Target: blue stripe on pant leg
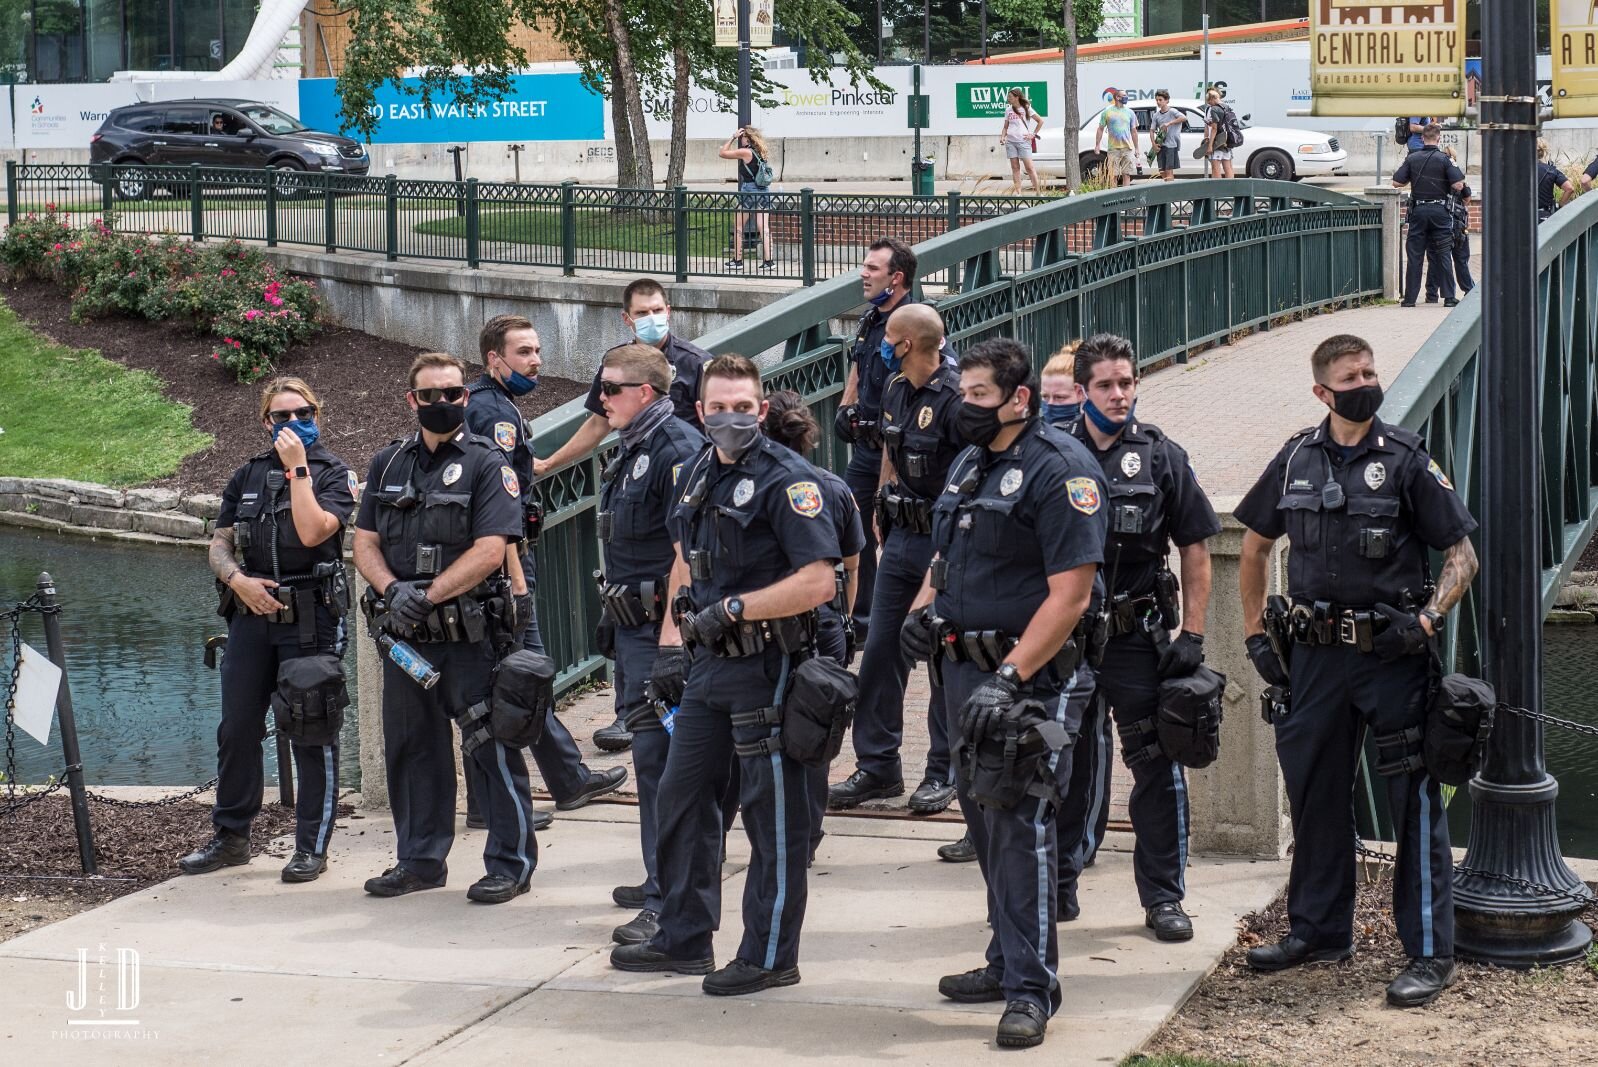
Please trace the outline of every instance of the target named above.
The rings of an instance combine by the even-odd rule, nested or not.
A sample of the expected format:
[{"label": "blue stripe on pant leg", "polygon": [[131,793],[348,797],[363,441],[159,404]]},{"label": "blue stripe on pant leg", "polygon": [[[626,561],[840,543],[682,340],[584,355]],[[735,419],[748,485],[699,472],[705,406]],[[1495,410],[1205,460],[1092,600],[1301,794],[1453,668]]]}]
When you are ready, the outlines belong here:
[{"label": "blue stripe on pant leg", "polygon": [[505,756],[506,749],[503,743],[496,741],[488,741],[495,746],[496,761],[507,791],[506,795],[515,811],[518,825],[518,834],[516,844],[516,856],[522,867],[522,873],[518,884],[529,881],[532,871],[532,867],[526,853],[526,847],[528,828],[526,813],[518,802],[515,784]]},{"label": "blue stripe on pant leg", "polygon": [[1103,788],[1104,768],[1111,758],[1110,745],[1110,732],[1106,725],[1110,714],[1107,704],[1101,704],[1101,719],[1094,721],[1094,745],[1097,757],[1092,766],[1092,776],[1087,788],[1090,799],[1086,818],[1081,852],[1085,863],[1087,857],[1093,856],[1099,843],[1096,837],[1096,824],[1107,798],[1107,791]]},{"label": "blue stripe on pant leg", "polygon": [[[1034,853],[1037,863],[1037,889],[1038,923],[1036,949],[1040,963],[1049,978],[1049,987],[1051,991],[1059,985],[1057,975],[1047,964],[1048,939],[1053,927],[1050,907],[1056,900],[1056,887],[1051,882],[1047,868],[1046,823],[1049,812],[1049,800],[1040,798],[1033,822],[1034,834]],[[1080,667],[1059,696],[1055,710],[1055,721],[1064,725],[1066,706],[1077,687],[1077,679],[1083,674]],[[1048,767],[1051,782],[1055,781],[1061,753],[1057,751],[1050,755]]]},{"label": "blue stripe on pant leg", "polygon": [[[1419,779],[1419,841],[1418,846],[1420,881],[1420,915],[1422,934],[1422,956],[1430,957],[1434,954],[1433,905],[1431,851],[1430,803],[1427,789],[1429,778],[1423,773]],[[1402,840],[1402,828],[1399,828],[1399,835]]]},{"label": "blue stripe on pant leg", "polygon": [[[764,968],[770,970],[774,968],[781,929],[781,917],[787,894],[785,785],[782,768],[782,756],[780,751],[770,755],[773,773],[775,850],[774,863],[776,886]],[[790,662],[788,657],[784,656],[773,700],[774,705],[780,705],[784,695]],[[780,728],[773,729],[773,737],[780,736]]]},{"label": "blue stripe on pant leg", "polygon": [[1175,811],[1177,822],[1178,863],[1176,873],[1177,888],[1185,897],[1185,871],[1188,860],[1187,796],[1183,769],[1181,764],[1171,761],[1171,770],[1175,795]]},{"label": "blue stripe on pant leg", "polygon": [[328,836],[333,822],[334,798],[336,775],[333,757],[334,745],[322,746],[324,761],[323,812],[314,850],[317,855],[325,854]]}]

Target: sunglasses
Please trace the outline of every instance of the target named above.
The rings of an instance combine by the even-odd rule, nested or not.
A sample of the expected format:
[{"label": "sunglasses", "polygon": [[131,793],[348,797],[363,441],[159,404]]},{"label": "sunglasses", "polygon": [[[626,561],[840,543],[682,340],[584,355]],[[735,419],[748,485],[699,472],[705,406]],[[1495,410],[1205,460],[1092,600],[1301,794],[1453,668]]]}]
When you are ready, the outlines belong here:
[{"label": "sunglasses", "polygon": [[410,394],[422,405],[428,405],[440,402],[457,403],[467,394],[466,386],[452,386],[435,388],[419,388],[410,390]]},{"label": "sunglasses", "polygon": [[294,409],[286,410],[275,410],[268,413],[269,420],[276,425],[283,425],[292,420],[304,421],[313,418],[317,413],[317,408],[313,406],[303,406]]},{"label": "sunglasses", "polygon": [[641,387],[649,383],[610,382],[602,380],[599,384],[599,388],[602,394],[606,396],[615,396],[621,393],[622,389]]}]

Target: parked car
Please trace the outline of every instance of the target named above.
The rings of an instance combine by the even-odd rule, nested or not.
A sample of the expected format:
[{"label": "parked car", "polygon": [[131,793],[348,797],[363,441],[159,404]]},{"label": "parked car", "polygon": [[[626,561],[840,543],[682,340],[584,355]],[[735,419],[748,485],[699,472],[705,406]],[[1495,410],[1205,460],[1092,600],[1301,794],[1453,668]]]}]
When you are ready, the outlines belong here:
[{"label": "parked car", "polygon": [[[1347,152],[1341,149],[1337,139],[1321,132],[1249,125],[1248,115],[1240,115],[1240,123],[1245,130],[1245,143],[1234,151],[1235,170],[1238,175],[1271,180],[1296,180],[1302,177],[1346,173]],[[1185,114],[1178,176],[1207,176],[1207,161],[1193,158],[1194,151],[1202,142],[1205,130],[1202,102],[1192,99],[1172,101],[1172,108]],[[1057,177],[1064,176],[1063,131],[1058,127],[1044,129],[1034,159],[1040,172]],[[1087,118],[1079,133],[1077,149],[1082,174],[1090,174],[1104,161],[1104,151],[1094,151],[1095,136],[1103,109]],[[1128,105],[1136,117],[1141,155],[1150,149],[1149,133],[1156,108],[1152,101],[1138,101]],[[1143,159],[1145,176],[1157,176],[1159,170]]]},{"label": "parked car", "polygon": [[[265,103],[231,99],[198,99],[136,104],[113,109],[90,140],[90,163],[162,166],[198,164],[210,167],[271,168],[283,172],[276,182],[277,191],[289,196],[303,188],[299,172],[318,172],[365,176],[371,164],[363,145],[351,138],[310,129],[291,116]],[[141,199],[155,192],[155,184],[145,171],[119,171],[115,181],[115,194],[122,199]]]}]

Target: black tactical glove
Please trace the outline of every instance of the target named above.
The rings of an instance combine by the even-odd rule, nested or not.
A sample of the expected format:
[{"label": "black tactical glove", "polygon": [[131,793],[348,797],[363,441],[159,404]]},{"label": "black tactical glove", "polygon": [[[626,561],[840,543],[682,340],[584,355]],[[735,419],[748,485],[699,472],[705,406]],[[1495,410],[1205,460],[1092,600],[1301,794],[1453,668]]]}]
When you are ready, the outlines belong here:
[{"label": "black tactical glove", "polygon": [[1203,636],[1185,630],[1161,652],[1157,670],[1160,678],[1185,677],[1192,674],[1203,662]]},{"label": "black tactical glove", "polygon": [[607,612],[596,627],[594,635],[594,645],[597,652],[606,659],[615,659],[615,643],[616,629]]},{"label": "black tactical glove", "polygon": [[681,702],[686,682],[686,665],[683,646],[660,646],[647,683],[648,696],[668,707],[675,707]]},{"label": "black tactical glove", "polygon": [[839,405],[835,416],[834,427],[836,435],[845,442],[854,443],[857,437],[855,422],[857,415],[857,405]]},{"label": "black tactical glove", "polygon": [[901,627],[901,647],[905,655],[913,662],[927,661],[931,658],[933,651],[933,637],[932,630],[933,616],[931,604],[909,613]]},{"label": "black tactical glove", "polygon": [[1245,644],[1247,653],[1261,679],[1269,686],[1290,686],[1290,680],[1267,636],[1262,633],[1247,637]]},{"label": "black tactical glove", "polygon": [[968,698],[962,711],[960,726],[961,734],[967,744],[973,748],[987,736],[994,722],[1013,706],[1018,697],[1018,688],[1014,683],[997,675],[992,675],[979,685]]},{"label": "black tactical glove", "polygon": [[427,597],[425,590],[415,581],[397,580],[390,585],[385,593],[385,598],[389,613],[411,627],[419,627],[425,623],[435,606]]},{"label": "black tactical glove", "polygon": [[1388,628],[1373,637],[1373,649],[1382,661],[1389,662],[1405,656],[1419,654],[1426,649],[1428,637],[1417,616],[1404,612],[1384,603],[1379,603],[1374,606],[1376,612],[1388,620]]},{"label": "black tactical glove", "polygon": [[722,638],[737,628],[738,624],[727,611],[724,601],[718,601],[711,606],[684,616],[679,627],[685,639],[702,646],[710,647],[719,643]]},{"label": "black tactical glove", "polygon": [[513,594],[513,599],[515,616],[513,632],[518,644],[534,620],[535,602],[534,594],[530,591],[520,594]]}]

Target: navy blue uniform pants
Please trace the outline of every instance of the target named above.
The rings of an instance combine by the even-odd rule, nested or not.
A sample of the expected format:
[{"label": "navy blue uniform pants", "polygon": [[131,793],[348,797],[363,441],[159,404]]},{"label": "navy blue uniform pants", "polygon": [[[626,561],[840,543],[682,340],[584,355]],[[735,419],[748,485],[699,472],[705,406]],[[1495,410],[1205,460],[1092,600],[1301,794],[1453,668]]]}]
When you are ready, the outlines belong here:
[{"label": "navy blue uniform pants", "polygon": [[[723,830],[719,797],[725,790],[734,741],[748,743],[776,734],[776,727],[732,727],[731,715],[772,705],[786,685],[790,657],[771,647],[759,656],[720,659],[701,649],[696,652],[674,728],[658,798],[657,861],[664,902],[659,931],[650,946],[674,959],[699,959],[713,956],[712,938],[721,910],[720,858]],[[740,782],[739,802],[752,851],[743,900],[744,931],[737,956],[761,968],[782,969],[795,966],[807,896],[806,863],[810,823],[806,768],[779,752],[769,756],[739,757]]]},{"label": "navy blue uniform pants", "polygon": [[[806,768],[810,820],[809,839],[809,859],[813,858],[820,843],[825,834],[823,829],[829,784],[830,765],[824,764]],[[843,666],[848,667],[847,644],[841,618],[831,608],[825,607],[820,611],[820,622],[816,642],[816,651],[820,655],[834,660]]]},{"label": "navy blue uniform pants", "polygon": [[[1431,668],[1426,656],[1411,656],[1387,663],[1352,646],[1293,646],[1291,663],[1292,705],[1286,719],[1276,724],[1276,747],[1289,800],[1295,844],[1288,890],[1289,933],[1319,948],[1342,948],[1351,944],[1355,897],[1354,833],[1349,814],[1363,727],[1380,736],[1424,724]],[[1393,906],[1399,935],[1407,954],[1414,957],[1453,956],[1452,858],[1447,821],[1439,784],[1422,769],[1384,779],[1397,842],[1397,867],[1393,884]]]},{"label": "navy blue uniform pants", "polygon": [[1414,205],[1408,213],[1408,233],[1406,243],[1406,276],[1403,301],[1414,304],[1421,290],[1423,259],[1427,263],[1444,299],[1454,299],[1456,294],[1452,270],[1453,218],[1446,204],[1435,203]]},{"label": "navy blue uniform pants", "polygon": [[[888,534],[876,567],[876,587],[871,600],[870,624],[861,660],[859,701],[852,730],[858,768],[889,782],[904,778],[900,755],[904,728],[905,692],[912,665],[900,649],[900,629],[923,582],[933,553],[930,536],[895,528]],[[930,742],[925,777],[942,782],[950,782],[949,741],[942,689],[933,684],[928,712]]]},{"label": "navy blue uniform pants", "polygon": [[[986,953],[986,971],[1001,982],[1006,1001],[1026,1000],[1051,1016],[1061,1005],[1061,993],[1058,979],[1057,900],[1055,889],[1058,879],[1057,806],[1070,787],[1071,743],[1047,762],[1053,788],[1047,798],[1026,797],[1017,807],[1005,810],[980,806],[969,794],[965,773],[956,772],[960,806],[987,887],[989,924],[993,930]],[[1026,693],[1047,703],[1074,742],[1079,733],[1084,713],[1094,694],[1093,672],[1085,664],[1063,685],[1045,668]],[[944,662],[943,674],[951,732],[958,729],[960,712],[973,690],[988,676],[973,664]]]},{"label": "navy blue uniform pants", "polygon": [[[413,645],[443,676],[434,688],[426,691],[384,656],[382,710],[386,766],[399,863],[420,878],[438,882],[447,876],[446,859],[454,838],[456,795],[453,719],[489,695],[495,657],[489,642],[426,642]],[[466,758],[480,778],[480,802],[488,827],[483,859],[488,873],[526,882],[537,865],[537,846],[531,826],[530,782],[521,752],[493,739],[482,743]]]},{"label": "navy blue uniform pants", "polygon": [[[281,663],[303,656],[326,653],[343,655],[344,627],[323,606],[317,608],[315,645],[302,648],[297,625],[277,623],[250,613],[241,605],[229,623],[228,643],[221,663],[222,711],[217,733],[218,755],[218,781],[212,819],[216,829],[247,835],[252,821],[261,809],[264,784],[263,751],[270,697],[276,686]],[[290,743],[299,784],[296,796],[296,851],[324,855],[335,819],[339,750],[337,744],[318,746]]]},{"label": "navy blue uniform pants", "polygon": [[864,451],[855,445],[843,479],[851,491],[860,513],[866,542],[860,553],[853,617],[857,634],[866,631],[873,609],[874,587],[876,578],[878,545],[871,517],[873,513],[880,472],[881,450]]},{"label": "navy blue uniform pants", "polygon": [[[1189,804],[1183,768],[1157,751],[1129,764],[1134,783],[1129,799],[1129,813],[1135,834],[1134,878],[1143,908],[1184,899],[1189,819]],[[1111,707],[1113,720],[1123,739],[1123,760],[1128,755],[1124,741],[1129,737],[1142,744],[1131,727],[1158,714],[1158,656],[1150,635],[1138,630],[1109,639],[1101,665],[1095,671],[1099,700]],[[1088,837],[1080,822],[1070,829],[1062,825],[1062,841]],[[1068,850],[1062,843],[1062,857],[1080,849]],[[1080,868],[1069,877],[1072,888]],[[1062,871],[1062,890],[1067,877]]]},{"label": "navy blue uniform pants", "polygon": [[657,870],[657,810],[659,784],[666,765],[671,735],[666,732],[658,715],[645,698],[645,688],[659,648],[659,622],[635,627],[617,627],[615,637],[615,705],[617,717],[629,725],[634,738],[631,751],[638,797],[640,844],[646,874],[644,883],[645,909],[659,912],[663,905]]},{"label": "navy blue uniform pants", "polygon": [[1081,873],[1093,862],[1107,829],[1112,769],[1115,747],[1113,718],[1101,693],[1085,709],[1079,738],[1072,748],[1072,763],[1069,787],[1062,802],[1057,823],[1059,858],[1059,900],[1074,903]]},{"label": "navy blue uniform pants", "polygon": [[[1452,264],[1459,296],[1469,293],[1475,285],[1470,268],[1470,247],[1468,233],[1461,225],[1460,220],[1456,217],[1454,221],[1455,228],[1451,248]],[[1429,267],[1426,279],[1426,293],[1428,300],[1437,297],[1440,283]]]}]

